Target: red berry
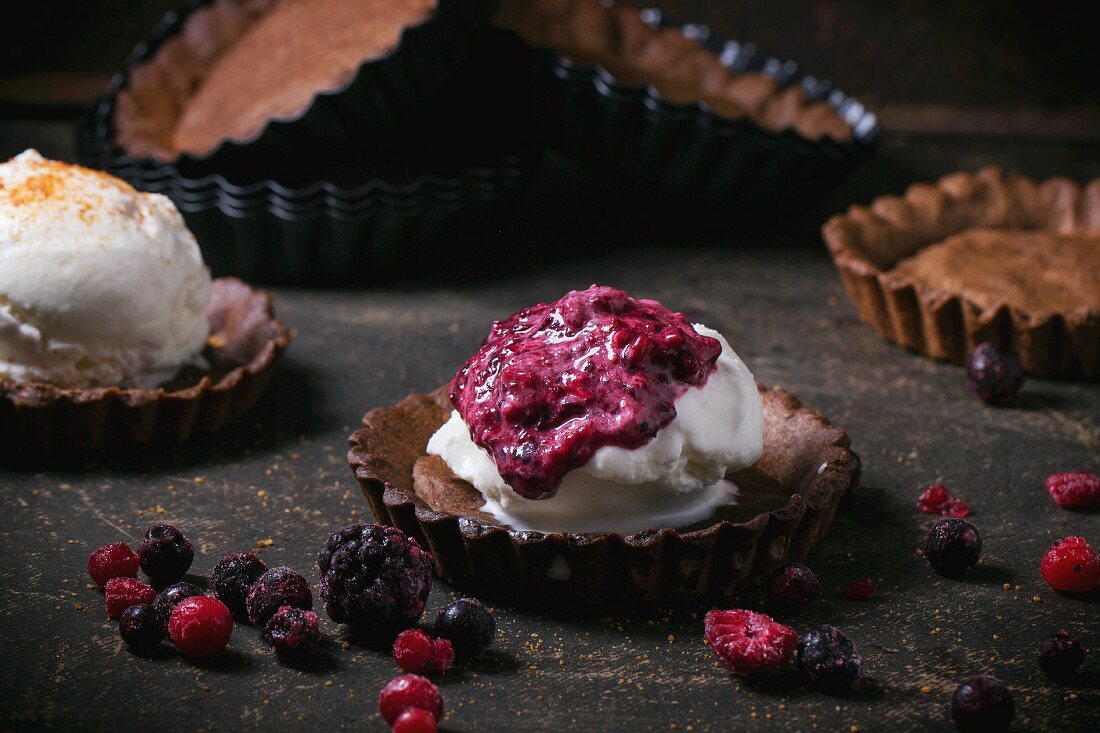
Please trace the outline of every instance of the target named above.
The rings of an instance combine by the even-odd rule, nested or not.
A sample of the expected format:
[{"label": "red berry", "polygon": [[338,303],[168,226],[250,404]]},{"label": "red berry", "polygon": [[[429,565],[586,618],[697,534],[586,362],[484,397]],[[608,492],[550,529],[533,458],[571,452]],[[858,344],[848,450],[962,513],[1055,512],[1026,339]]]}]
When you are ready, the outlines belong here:
[{"label": "red berry", "polygon": [[150,586],[133,578],[125,577],[118,577],[107,581],[105,587],[107,617],[111,619],[119,619],[123,612],[132,605],[145,604],[152,604],[156,597],[156,591]]},{"label": "red berry", "polygon": [[729,610],[712,610],[705,616],[705,639],[724,666],[735,675],[749,677],[778,668],[791,654],[797,645],[798,635],[792,628],[775,622],[769,615],[741,609]]},{"label": "red berry", "polygon": [[919,496],[917,506],[920,511],[927,514],[938,514],[940,506],[950,498],[948,491],[942,484],[935,484],[926,488]]},{"label": "red berry", "polygon": [[451,643],[448,639],[432,639],[431,662],[433,671],[444,673],[454,663],[456,655]]},{"label": "red berry", "polygon": [[939,508],[939,515],[961,519],[967,517],[970,513],[970,509],[968,505],[960,499],[955,498],[951,498],[941,504]]},{"label": "red berry", "polygon": [[1100,504],[1100,475],[1086,471],[1076,472],[1057,472],[1050,475],[1046,480],[1045,484],[1048,492],[1058,505],[1064,508],[1075,509],[1085,508]]},{"label": "red berry", "polygon": [[434,672],[443,673],[454,663],[455,653],[449,640],[445,639],[432,639],[420,629],[409,629],[399,634],[394,643],[392,651],[393,658],[404,671],[419,674],[428,674]]},{"label": "red berry", "polygon": [[392,726],[401,714],[411,708],[427,710],[436,722],[442,719],[444,713],[443,706],[443,699],[438,689],[430,680],[416,674],[405,674],[391,680],[380,692],[379,703],[380,712],[386,723]]},{"label": "red berry", "polygon": [[849,585],[842,590],[842,594],[847,600],[860,601],[869,599],[875,594],[875,586],[872,578],[864,578]]},{"label": "red berry", "polygon": [[140,561],[138,556],[126,543],[115,543],[100,548],[93,552],[88,558],[88,572],[97,585],[102,587],[110,580],[114,578],[132,578],[136,577]]},{"label": "red berry", "polygon": [[1100,585],[1100,559],[1083,537],[1076,536],[1066,538],[1054,544],[1042,559],[1041,570],[1044,579],[1054,590],[1086,593]]},{"label": "red berry", "polygon": [[226,648],[233,629],[233,621],[230,611],[221,601],[209,596],[193,596],[180,601],[172,610],[169,621],[169,634],[172,641],[182,653],[189,657],[199,658],[216,656]]},{"label": "red berry", "polygon": [[431,712],[418,708],[409,708],[399,715],[392,727],[393,733],[437,733],[437,723]]},{"label": "red berry", "polygon": [[795,563],[786,566],[774,578],[769,588],[769,595],[773,606],[780,614],[796,613],[806,608],[819,592],[820,586],[818,579],[811,569],[801,564]]}]

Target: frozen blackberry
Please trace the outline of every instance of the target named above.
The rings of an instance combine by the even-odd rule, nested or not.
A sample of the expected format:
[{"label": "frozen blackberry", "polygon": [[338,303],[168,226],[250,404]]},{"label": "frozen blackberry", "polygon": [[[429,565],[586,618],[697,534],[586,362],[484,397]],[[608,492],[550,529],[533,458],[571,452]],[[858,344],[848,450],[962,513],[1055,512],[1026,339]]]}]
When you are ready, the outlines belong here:
[{"label": "frozen blackberry", "polygon": [[953,695],[951,707],[951,714],[957,728],[964,733],[996,733],[1007,730],[1014,715],[1014,703],[1011,694],[1005,685],[994,676],[980,675],[972,678],[960,686]]},{"label": "frozen blackberry", "polygon": [[277,567],[267,571],[252,585],[246,602],[249,621],[255,626],[263,628],[275,613],[283,606],[289,606],[310,612],[313,607],[312,593],[309,584],[303,576],[288,567]]},{"label": "frozen blackberry", "polygon": [[283,605],[268,621],[264,631],[264,639],[281,660],[288,662],[298,661],[306,658],[315,651],[321,640],[321,633],[318,626],[318,617],[314,612]]},{"label": "frozen blackberry", "polygon": [[1024,382],[1024,373],[1020,357],[1014,353],[1000,351],[993,343],[985,342],[976,348],[968,360],[966,384],[970,391],[987,404],[1001,406],[1006,405],[1020,390]]},{"label": "frozen blackberry", "polygon": [[252,586],[268,568],[255,553],[233,553],[223,558],[214,568],[210,576],[211,586],[215,597],[227,606],[236,620],[244,623],[248,623],[247,598]]},{"label": "frozen blackberry", "polygon": [[468,662],[484,652],[493,642],[496,632],[496,623],[494,617],[478,599],[465,597],[444,606],[437,614],[434,630],[437,637],[449,640],[454,651],[455,659],[460,663]]},{"label": "frozen blackberry", "polygon": [[793,563],[783,568],[775,577],[769,587],[769,596],[773,606],[778,613],[785,614],[793,614],[801,611],[808,606],[818,594],[820,589],[820,584],[816,574],[806,566],[798,563]]},{"label": "frozen blackberry", "polygon": [[797,654],[798,666],[803,675],[811,686],[827,692],[840,692],[859,680],[862,669],[862,658],[857,645],[841,631],[830,625],[823,625],[819,628],[808,632],[799,639]]},{"label": "frozen blackberry", "polygon": [[167,629],[169,618],[172,610],[178,603],[186,598],[204,595],[204,591],[193,584],[186,582],[180,582],[169,586],[160,593],[152,604],[160,620],[163,628]]},{"label": "frozen blackberry", "polygon": [[936,524],[929,530],[924,549],[925,557],[934,570],[945,577],[956,578],[961,577],[963,573],[977,562],[981,554],[982,542],[977,529],[973,524],[961,519],[947,519]]},{"label": "frozen blackberry", "polygon": [[1079,641],[1064,630],[1059,630],[1047,638],[1040,644],[1037,655],[1038,664],[1050,677],[1056,680],[1065,680],[1072,679],[1083,662],[1085,653]]},{"label": "frozen blackberry", "polygon": [[353,524],[330,536],[318,556],[318,566],[320,573],[320,591],[326,612],[335,622],[348,624],[356,634],[368,641],[390,644],[398,632],[415,624],[422,614],[431,588],[433,560],[431,553],[422,550],[417,542],[396,528],[370,524]]},{"label": "frozen blackberry", "polygon": [[192,544],[178,529],[171,525],[153,525],[146,533],[139,553],[141,569],[158,585],[162,586],[177,582],[191,566],[194,556]]},{"label": "frozen blackberry", "polygon": [[144,655],[150,654],[161,644],[166,632],[166,627],[161,624],[159,615],[154,607],[149,604],[137,604],[129,607],[122,612],[119,622],[119,630],[122,638],[133,652]]}]

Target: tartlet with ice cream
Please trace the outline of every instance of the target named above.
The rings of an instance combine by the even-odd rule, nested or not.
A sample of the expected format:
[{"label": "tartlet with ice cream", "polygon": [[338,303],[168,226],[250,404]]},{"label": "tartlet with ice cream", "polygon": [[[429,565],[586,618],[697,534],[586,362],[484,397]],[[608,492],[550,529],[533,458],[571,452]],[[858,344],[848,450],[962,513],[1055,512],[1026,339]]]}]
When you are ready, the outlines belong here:
[{"label": "tartlet with ice cream", "polygon": [[249,407],[266,387],[275,359],[289,346],[289,331],[272,313],[270,296],[231,278],[212,280],[195,240],[173,203],[164,196],[138,192],[126,183],[106,174],[44,158],[30,150],[0,165],[0,433],[5,451],[106,450],[136,445],[178,443],[195,433],[216,430]]},{"label": "tartlet with ice cream", "polygon": [[635,299],[614,288],[595,286],[523,310],[494,323],[487,338],[447,386],[365,414],[362,428],[351,436],[349,461],[377,519],[410,533],[433,552],[439,577],[465,590],[519,603],[576,599],[599,604],[680,602],[724,594],[764,580],[785,563],[801,560],[827,528],[857,469],[846,433],[784,391],[763,389],[722,335],[650,300]]}]

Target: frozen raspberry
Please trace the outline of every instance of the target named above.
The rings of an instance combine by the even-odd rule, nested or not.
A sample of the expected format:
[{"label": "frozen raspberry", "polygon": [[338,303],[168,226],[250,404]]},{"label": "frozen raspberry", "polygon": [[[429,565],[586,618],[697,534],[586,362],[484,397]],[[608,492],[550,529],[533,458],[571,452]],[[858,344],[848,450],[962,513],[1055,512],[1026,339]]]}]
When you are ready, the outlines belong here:
[{"label": "frozen raspberry", "polygon": [[404,671],[419,674],[428,674],[434,672],[443,673],[454,663],[455,653],[449,640],[445,639],[432,639],[420,629],[409,629],[400,633],[393,644],[392,657]]},{"label": "frozen raspberry", "polygon": [[857,645],[841,631],[830,625],[824,625],[817,629],[806,633],[798,642],[797,657],[799,669],[812,687],[831,692],[840,692],[860,679],[862,668],[862,658]]},{"label": "frozen raspberry", "polygon": [[1041,572],[1044,579],[1053,589],[1060,591],[1086,593],[1100,585],[1100,559],[1083,537],[1076,536],[1063,539],[1053,545],[1043,558],[1041,564]]},{"label": "frozen raspberry", "polygon": [[214,568],[210,576],[211,586],[214,596],[227,605],[236,620],[244,623],[248,623],[247,596],[252,586],[267,569],[262,560],[254,553],[236,553],[225,556]]},{"label": "frozen raspberry", "polygon": [[202,590],[193,584],[185,582],[180,582],[169,586],[160,593],[152,605],[161,620],[162,626],[166,631],[172,609],[181,601],[189,597],[204,595]]},{"label": "frozen raspberry", "polygon": [[419,709],[428,711],[437,723],[444,716],[443,699],[438,689],[430,680],[416,674],[405,674],[391,680],[381,691],[379,699],[380,712],[386,723],[392,726],[401,714],[411,708]]},{"label": "frozen raspberry", "polygon": [[393,725],[392,733],[437,733],[438,729],[435,718],[431,712],[418,708],[408,708],[398,716]]},{"label": "frozen raspberry", "polygon": [[1046,480],[1045,484],[1048,492],[1058,505],[1064,508],[1075,509],[1086,508],[1100,504],[1100,476],[1094,473],[1086,471],[1076,472],[1057,472],[1050,475]]},{"label": "frozen raspberry", "polygon": [[177,529],[171,525],[153,525],[146,533],[139,553],[141,569],[158,585],[166,585],[176,582],[185,574],[192,564],[194,553],[191,542]]},{"label": "frozen raspberry", "polygon": [[842,590],[842,596],[848,600],[857,601],[869,600],[874,594],[876,589],[872,578],[864,578],[850,584]]},{"label": "frozen raspberry", "polygon": [[819,592],[820,584],[816,575],[807,566],[797,563],[793,563],[783,568],[775,577],[769,587],[769,596],[772,604],[778,613],[785,614],[792,614],[800,612],[809,605]]},{"label": "frozen raspberry", "polygon": [[1024,374],[1020,357],[1015,353],[999,351],[991,342],[985,342],[978,346],[972,354],[968,362],[966,383],[971,392],[989,405],[1005,406],[1020,390],[1024,382]]},{"label": "frozen raspberry", "polygon": [[288,567],[277,567],[265,572],[251,587],[246,602],[249,620],[254,625],[263,629],[270,618],[283,606],[289,606],[310,612],[313,607],[312,593],[309,584],[303,576]]},{"label": "frozen raspberry", "polygon": [[1011,694],[1005,685],[994,676],[980,675],[972,678],[960,686],[953,695],[951,707],[951,714],[957,728],[964,733],[996,733],[1007,730],[1014,715],[1014,704]]},{"label": "frozen raspberry", "polygon": [[724,666],[733,674],[744,677],[749,677],[777,669],[794,651],[798,641],[798,634],[790,627],[777,623],[768,615],[740,609],[732,610],[713,610],[707,613],[705,619],[705,639]]},{"label": "frozen raspberry", "polygon": [[457,660],[461,663],[465,663],[475,658],[489,648],[496,636],[496,623],[494,617],[480,601],[474,598],[464,597],[448,604],[439,611],[435,620],[434,632],[436,636],[448,640],[453,648]]},{"label": "frozen raspberry", "polygon": [[958,578],[978,561],[982,547],[981,539],[976,527],[963,519],[947,519],[936,524],[929,530],[924,549],[925,557],[934,570],[945,577]]},{"label": "frozen raspberry", "polygon": [[1085,653],[1079,641],[1064,630],[1059,630],[1047,638],[1040,644],[1037,655],[1038,664],[1052,679],[1065,681],[1073,678],[1084,659]]},{"label": "frozen raspberry", "polygon": [[956,518],[964,518],[970,514],[970,509],[962,500],[951,497],[947,489],[941,484],[936,484],[928,487],[921,494],[916,505],[920,511],[927,514],[936,514]]},{"label": "frozen raspberry", "polygon": [[189,657],[198,658],[212,657],[220,653],[226,648],[233,629],[233,619],[228,609],[221,601],[209,596],[194,596],[180,601],[171,612],[168,631],[172,641],[183,654]]},{"label": "frozen raspberry", "polygon": [[156,599],[156,591],[150,586],[133,578],[114,578],[106,582],[105,588],[106,606],[108,618],[117,620],[128,607],[139,604],[150,604]]},{"label": "frozen raspberry", "polygon": [[119,624],[120,635],[132,651],[139,654],[149,654],[159,646],[165,635],[164,629],[161,625],[159,616],[154,608],[148,604],[136,604],[128,607],[121,614]]},{"label": "frozen raspberry", "polygon": [[282,661],[291,662],[302,660],[314,652],[321,640],[321,633],[318,626],[318,618],[315,613],[290,606],[281,606],[267,623],[264,633],[264,639]]},{"label": "frozen raspberry", "polygon": [[400,630],[411,627],[421,617],[432,583],[433,556],[398,529],[381,525],[353,524],[330,536],[318,556],[321,595],[328,615],[336,622],[349,624],[356,633],[365,634],[389,644]]},{"label": "frozen raspberry", "polygon": [[97,585],[104,586],[110,579],[123,577],[135,578],[139,567],[139,558],[126,543],[114,543],[98,549],[89,556],[88,563],[88,572]]}]

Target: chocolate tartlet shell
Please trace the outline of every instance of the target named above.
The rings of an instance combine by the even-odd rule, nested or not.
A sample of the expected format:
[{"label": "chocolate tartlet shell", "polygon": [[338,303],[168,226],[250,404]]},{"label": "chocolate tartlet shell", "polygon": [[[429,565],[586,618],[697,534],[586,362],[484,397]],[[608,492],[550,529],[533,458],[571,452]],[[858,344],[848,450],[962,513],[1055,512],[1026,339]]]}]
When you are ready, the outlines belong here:
[{"label": "chocolate tartlet shell", "polygon": [[[641,10],[642,19],[653,28],[675,28],[717,56],[732,76],[752,72],[777,81],[777,93],[802,97],[808,105],[822,101],[851,127],[850,138],[839,140],[825,134],[811,140],[796,129],[813,126],[796,118],[787,127],[768,128],[747,114],[732,119],[717,113],[704,102],[670,102],[652,85],[622,83],[601,65],[572,60],[550,49],[537,57],[535,66],[536,115],[549,146],[569,158],[662,189],[751,215],[753,222],[804,208],[823,196],[872,151],[881,131],[875,114],[827,82],[799,72],[793,62],[762,56],[752,44],[723,40],[701,25],[677,25],[657,10]],[[804,115],[821,115],[821,108],[809,107]]]},{"label": "chocolate tartlet shell", "polygon": [[207,314],[212,331],[203,355],[210,367],[201,375],[182,372],[176,382],[156,390],[125,389],[121,388],[64,389],[45,383],[19,383],[0,380],[0,435],[5,436],[2,451],[13,455],[56,453],[62,451],[112,451],[140,446],[160,446],[181,443],[198,434],[217,431],[257,402],[270,380],[277,357],[290,345],[288,328],[273,316],[270,293],[253,290],[238,279],[224,278],[215,281]]},{"label": "chocolate tartlet shell", "polygon": [[1063,313],[1032,314],[1003,303],[984,308],[966,297],[920,286],[890,271],[901,260],[951,236],[974,228],[1042,231],[1056,234],[1100,232],[1100,179],[1083,186],[1063,177],[1040,182],[988,167],[977,172],[946,175],[936,184],[915,184],[903,196],[878,198],[868,207],[856,206],[828,221],[822,231],[843,283],[862,320],[884,338],[930,358],[963,364],[977,345],[988,340],[1001,348],[1019,352],[1025,371],[1039,376],[1100,377],[1100,311],[1085,306]]},{"label": "chocolate tartlet shell", "polygon": [[[687,529],[647,529],[627,535],[612,532],[552,534],[511,530],[477,511],[476,490],[454,477],[439,459],[426,457],[425,447],[431,435],[447,420],[452,408],[443,388],[431,394],[414,394],[394,406],[373,410],[364,417],[364,427],[350,437],[349,462],[378,522],[397,526],[434,552],[438,576],[465,591],[517,603],[556,603],[570,600],[599,605],[674,603],[698,601],[762,582],[786,563],[802,560],[828,529],[841,499],[851,485],[853,461],[847,434],[782,390],[762,390],[766,421],[764,453],[755,466],[730,477],[740,486],[739,511],[750,515],[741,520],[713,519],[701,526]],[[417,492],[417,488],[441,483],[452,493],[450,511],[436,511]],[[755,513],[752,502],[755,491],[771,499],[773,508]]]}]

